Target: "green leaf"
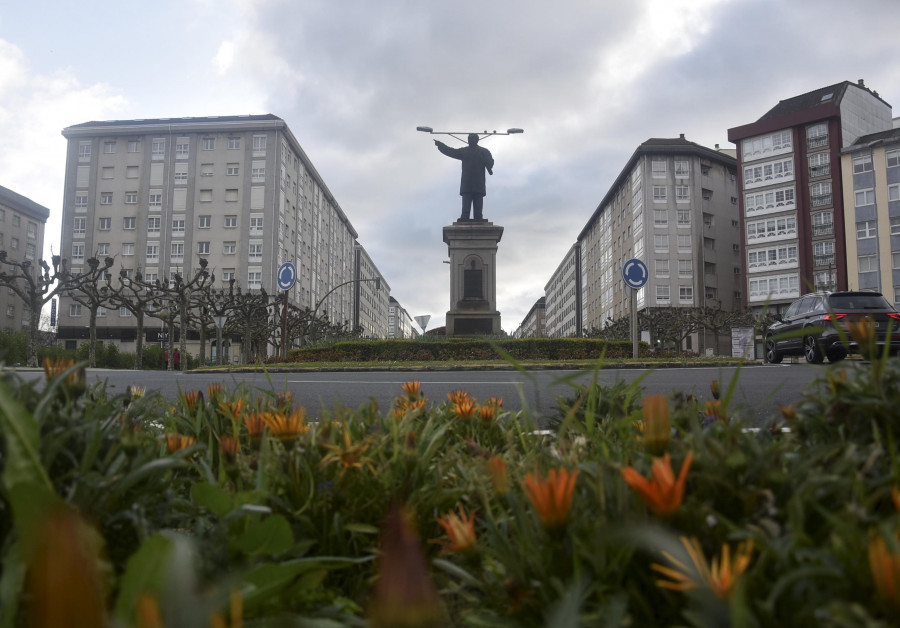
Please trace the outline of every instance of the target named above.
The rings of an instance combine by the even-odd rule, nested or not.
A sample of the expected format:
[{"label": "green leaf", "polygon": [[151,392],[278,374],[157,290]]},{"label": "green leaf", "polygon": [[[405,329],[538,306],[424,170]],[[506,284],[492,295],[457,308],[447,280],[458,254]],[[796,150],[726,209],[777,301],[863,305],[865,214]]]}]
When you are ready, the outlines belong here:
[{"label": "green leaf", "polygon": [[2,575],[0,575],[0,628],[13,628],[16,624],[15,620],[18,608],[18,599],[24,583],[26,569],[24,564],[21,560],[21,545],[15,541],[7,551],[2,564]]},{"label": "green leaf", "polygon": [[375,526],[369,524],[357,523],[350,523],[344,525],[344,529],[348,531],[353,532],[365,534],[378,534],[380,529]]},{"label": "green leaf", "polygon": [[432,565],[436,568],[462,581],[471,586],[477,587],[481,587],[482,583],[467,571],[455,564],[445,559],[436,558],[432,561]]},{"label": "green leaf", "polygon": [[199,482],[193,484],[191,488],[191,495],[193,500],[196,504],[209,510],[216,515],[219,519],[223,518],[233,510],[234,504],[231,495],[216,485],[205,482]]},{"label": "green leaf", "polygon": [[144,541],[139,548],[127,561],[124,573],[120,581],[120,591],[115,607],[115,615],[118,621],[127,626],[134,625],[136,604],[141,595],[148,592],[157,594],[163,590],[167,579],[167,568],[174,546],[174,541],[158,533]]},{"label": "green leaf", "polygon": [[232,542],[232,547],[250,555],[265,554],[275,556],[281,555],[290,549],[293,544],[293,535],[287,520],[281,515],[274,515],[260,521],[249,520],[246,532]]}]

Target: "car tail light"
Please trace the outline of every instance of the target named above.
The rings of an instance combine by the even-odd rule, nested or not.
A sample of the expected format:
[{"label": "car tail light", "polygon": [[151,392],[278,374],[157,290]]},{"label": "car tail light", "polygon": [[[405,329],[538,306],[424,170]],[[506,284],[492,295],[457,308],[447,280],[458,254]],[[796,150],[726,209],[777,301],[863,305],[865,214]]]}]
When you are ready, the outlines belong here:
[{"label": "car tail light", "polygon": [[846,317],[848,315],[844,314],[826,314],[823,318],[823,320],[828,321],[834,321],[842,319]]},{"label": "car tail light", "polygon": [[900,313],[895,313],[897,312],[893,313],[888,313],[888,316],[896,320],[900,320]]}]

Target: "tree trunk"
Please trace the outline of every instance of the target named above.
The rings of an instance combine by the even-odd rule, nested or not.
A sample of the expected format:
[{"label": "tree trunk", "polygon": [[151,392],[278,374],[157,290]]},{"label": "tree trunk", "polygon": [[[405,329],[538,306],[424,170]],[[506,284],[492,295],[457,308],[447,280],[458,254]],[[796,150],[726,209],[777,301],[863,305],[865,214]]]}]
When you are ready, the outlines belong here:
[{"label": "tree trunk", "polygon": [[136,314],[136,329],[137,333],[136,342],[135,369],[138,370],[142,370],[143,333],[144,321],[144,317],[143,310],[140,308]]},{"label": "tree trunk", "polygon": [[174,316],[169,316],[167,321],[168,329],[167,347],[168,353],[168,358],[166,367],[168,371],[172,371],[174,362],[174,337],[175,323]]},{"label": "tree trunk", "polygon": [[206,326],[205,322],[201,316],[200,321],[200,326],[199,331],[200,335],[199,356],[199,362],[201,366],[205,364],[206,361],[205,357],[206,351]]},{"label": "tree trunk", "polygon": [[97,311],[96,307],[90,308],[89,323],[89,367],[96,368],[96,348],[97,338],[96,325]]},{"label": "tree trunk", "polygon": [[180,307],[180,340],[179,342],[181,358],[181,363],[180,365],[182,372],[186,372],[188,363],[186,347],[187,325],[187,320],[188,316],[186,299],[183,298]]},{"label": "tree trunk", "polygon": [[40,318],[42,303],[35,303],[35,300],[32,300],[30,312],[30,322],[28,336],[28,353],[27,364],[31,367],[38,367],[37,352],[38,338],[40,331]]}]

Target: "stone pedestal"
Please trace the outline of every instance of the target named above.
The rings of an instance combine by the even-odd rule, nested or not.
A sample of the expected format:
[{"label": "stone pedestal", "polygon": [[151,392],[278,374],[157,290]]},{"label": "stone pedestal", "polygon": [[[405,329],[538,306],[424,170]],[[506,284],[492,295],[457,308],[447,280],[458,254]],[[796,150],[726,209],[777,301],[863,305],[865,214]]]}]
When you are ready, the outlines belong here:
[{"label": "stone pedestal", "polygon": [[458,221],[443,228],[443,240],[448,245],[450,261],[450,309],[446,315],[446,336],[500,335],[501,331],[500,314],[496,307],[496,253],[504,228],[487,221]]}]

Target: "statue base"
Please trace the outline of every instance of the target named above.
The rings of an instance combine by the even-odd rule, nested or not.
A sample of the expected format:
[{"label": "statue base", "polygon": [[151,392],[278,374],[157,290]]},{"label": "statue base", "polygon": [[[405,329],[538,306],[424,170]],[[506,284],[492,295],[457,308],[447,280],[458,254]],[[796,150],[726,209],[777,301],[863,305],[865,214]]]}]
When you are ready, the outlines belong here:
[{"label": "statue base", "polygon": [[504,228],[486,220],[479,221],[470,220],[456,222],[443,228],[443,240],[448,246],[450,261],[450,309],[446,315],[446,336],[465,336],[498,335],[502,333],[500,312],[496,309],[496,253]]}]

